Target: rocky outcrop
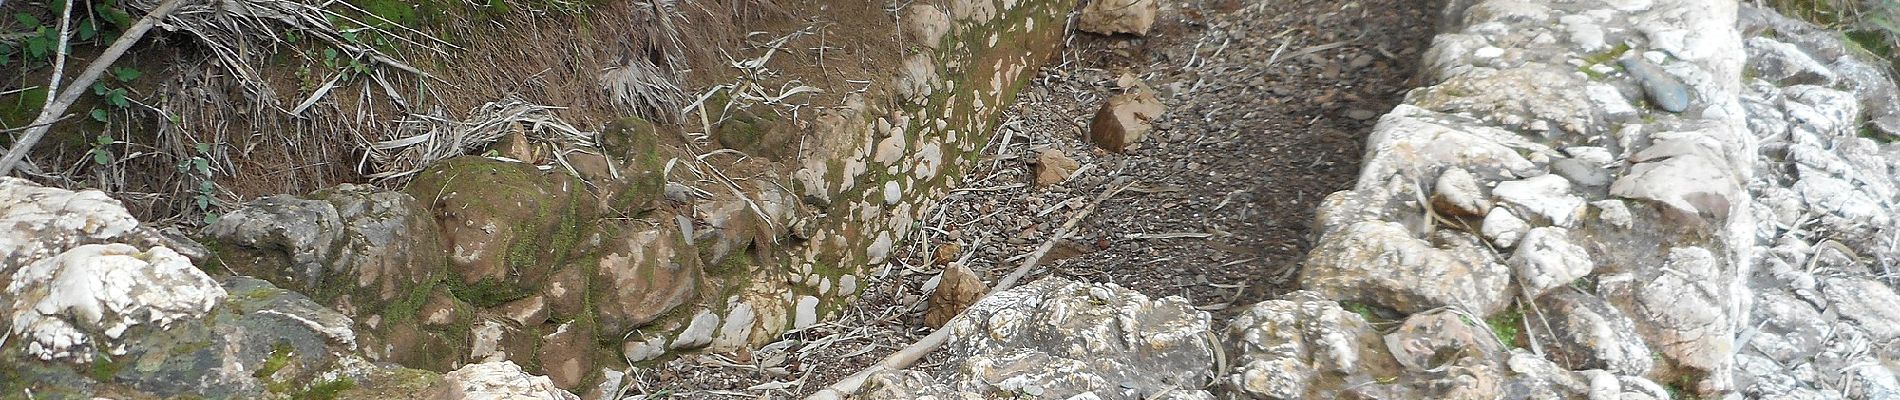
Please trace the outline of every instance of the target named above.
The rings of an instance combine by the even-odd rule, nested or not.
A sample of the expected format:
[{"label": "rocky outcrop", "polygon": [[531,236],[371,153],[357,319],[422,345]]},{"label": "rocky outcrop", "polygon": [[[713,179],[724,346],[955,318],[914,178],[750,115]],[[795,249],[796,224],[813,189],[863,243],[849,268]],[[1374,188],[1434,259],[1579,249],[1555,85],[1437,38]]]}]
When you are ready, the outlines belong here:
[{"label": "rocky outcrop", "polygon": [[[1319,210],[1317,245],[1302,267],[1300,301],[1339,302],[1403,315],[1405,323],[1382,339],[1406,371],[1369,385],[1338,384],[1317,389],[1413,397],[1600,395],[1604,387],[1655,398],[1683,394],[1777,398],[1890,393],[1893,369],[1877,360],[1891,356],[1892,320],[1894,284],[1882,266],[1893,263],[1894,148],[1890,144],[1894,87],[1891,78],[1855,58],[1836,34],[1726,0],[1566,2],[1493,0],[1452,3],[1444,30],[1425,57],[1432,85],[1415,90],[1375,128],[1356,188],[1332,195]],[[1267,381],[1303,382],[1296,373],[1265,374],[1244,368],[1229,376],[1232,389],[1259,398],[1289,397],[1266,389],[1297,387],[1311,395],[1311,385],[1252,384]],[[1446,312],[1462,316],[1468,328],[1497,333],[1508,353],[1475,342]],[[1418,382],[1461,376],[1458,391]],[[1369,369],[1340,372],[1344,377],[1377,375]],[[1429,317],[1432,330],[1407,331]]]},{"label": "rocky outcrop", "polygon": [[888,259],[933,204],[953,188],[991,134],[997,114],[1059,42],[1071,1],[961,1],[906,6],[899,29],[862,29],[874,33],[901,32],[898,60],[877,60],[901,67],[895,77],[853,77],[889,86],[836,88],[841,104],[806,108],[802,117],[729,91],[704,99],[712,113],[700,133],[628,118],[602,128],[592,144],[508,142],[496,153],[517,158],[462,156],[426,167],[400,192],[345,186],[301,196],[277,196],[251,201],[208,228],[223,268],[304,292],[351,318],[364,354],[371,359],[442,372],[473,363],[510,360],[568,390],[597,387],[605,372],[680,351],[734,351],[819,322],[857,294],[874,266]]},{"label": "rocky outcrop", "polygon": [[0,392],[38,398],[149,397],[198,396],[204,397],[383,398],[422,396],[440,385],[441,375],[371,362],[363,358],[362,344],[351,320],[305,296],[261,280],[238,276],[213,279],[185,254],[206,255],[190,240],[169,238],[141,225],[117,202],[96,191],[75,192],[43,187],[14,178],[0,178],[0,233],[1,275],[8,278],[6,301],[0,303],[7,346],[0,348]]}]

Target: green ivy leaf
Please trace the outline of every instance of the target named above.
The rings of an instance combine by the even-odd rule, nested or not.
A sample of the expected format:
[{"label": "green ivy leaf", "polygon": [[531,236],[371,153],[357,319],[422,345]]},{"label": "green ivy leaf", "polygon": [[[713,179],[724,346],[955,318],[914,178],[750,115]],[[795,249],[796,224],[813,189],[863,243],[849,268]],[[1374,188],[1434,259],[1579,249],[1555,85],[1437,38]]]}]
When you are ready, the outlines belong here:
[{"label": "green ivy leaf", "polygon": [[211,193],[214,189],[214,184],[209,181],[201,181],[199,187],[199,191],[202,193]]},{"label": "green ivy leaf", "polygon": [[106,165],[111,163],[111,157],[108,151],[102,148],[95,148],[92,152],[94,162],[99,165]]},{"label": "green ivy leaf", "polygon": [[200,195],[196,196],[196,201],[198,209],[208,209],[210,203],[210,199],[208,195]]},{"label": "green ivy leaf", "polygon": [[208,154],[210,151],[210,145],[206,143],[196,143],[195,148],[199,153],[204,154]]},{"label": "green ivy leaf", "polygon": [[96,139],[96,144],[103,146],[114,144],[115,142],[114,138],[108,133],[101,133]]},{"label": "green ivy leaf", "polygon": [[79,25],[75,32],[79,41],[87,41],[91,40],[97,36],[96,23],[89,19],[87,21]]},{"label": "green ivy leaf", "polygon": [[52,45],[42,37],[32,37],[25,41],[28,56],[35,59],[44,58],[49,49]]},{"label": "green ivy leaf", "polygon": [[100,96],[104,96],[108,91],[106,87],[103,82],[95,82],[91,86],[92,92],[96,95]]},{"label": "green ivy leaf", "polygon": [[349,32],[341,32],[340,36],[347,41],[353,43],[358,43],[359,41],[358,35],[354,32]]},{"label": "green ivy leaf", "polygon": [[141,74],[141,72],[135,69],[126,67],[113,67],[113,73],[115,78],[122,82],[128,82],[138,78]]},{"label": "green ivy leaf", "polygon": [[211,173],[206,160],[202,158],[193,157],[192,161],[192,165],[200,175],[209,176]]},{"label": "green ivy leaf", "polygon": [[99,109],[94,108],[90,110],[89,114],[93,120],[103,123],[108,121],[106,111]]},{"label": "green ivy leaf", "polygon": [[107,103],[117,107],[124,108],[129,106],[129,102],[126,97],[126,91],[121,88],[116,88],[109,91],[106,96]]},{"label": "green ivy leaf", "polygon": [[40,22],[37,17],[26,13],[16,13],[15,16],[16,21],[30,29],[41,26]]},{"label": "green ivy leaf", "polygon": [[215,224],[219,218],[218,214],[208,213],[204,217],[204,223],[207,225]]}]

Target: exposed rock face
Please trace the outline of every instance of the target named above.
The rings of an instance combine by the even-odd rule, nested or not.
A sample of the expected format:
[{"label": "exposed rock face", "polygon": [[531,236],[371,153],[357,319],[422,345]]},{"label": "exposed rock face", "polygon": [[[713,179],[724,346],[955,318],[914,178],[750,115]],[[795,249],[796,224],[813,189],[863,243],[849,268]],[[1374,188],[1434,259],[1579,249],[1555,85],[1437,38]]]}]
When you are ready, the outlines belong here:
[{"label": "exposed rock face", "polygon": [[1358,301],[1382,306],[1409,313],[1448,306],[1484,313],[1494,312],[1504,307],[1509,300],[1509,270],[1472,235],[1448,231],[1435,237],[1437,244],[1415,237],[1399,224],[1367,221],[1347,227],[1344,231],[1335,233],[1311,252],[1300,274],[1301,286],[1334,299]]},{"label": "exposed rock face", "polygon": [[[1352,389],[1358,393],[1403,397],[1545,393],[1666,397],[1664,389],[1710,396],[1821,398],[1890,391],[1894,367],[1873,360],[1896,352],[1880,338],[1895,338],[1895,284],[1885,266],[1900,258],[1893,245],[1897,149],[1872,138],[1890,138],[1897,92],[1891,78],[1855,59],[1835,34],[1726,0],[1583,2],[1480,0],[1450,6],[1449,23],[1426,56],[1433,85],[1415,91],[1375,129],[1358,186],[1329,197],[1319,210],[1319,241],[1303,267],[1301,285],[1319,296],[1410,314],[1399,330],[1384,337],[1393,357],[1409,368],[1389,384]],[[1519,350],[1505,358],[1474,345],[1440,307],[1463,311],[1541,345],[1543,356]],[[1460,391],[1419,391],[1415,383],[1457,378]],[[1259,378],[1230,381],[1237,390],[1261,398],[1289,395],[1248,389]],[[1481,235],[1491,246],[1456,246],[1444,238]],[[1467,292],[1474,282],[1493,281],[1490,292]],[[1470,268],[1500,258],[1509,268]],[[1429,373],[1413,368],[1427,359],[1437,364]],[[1520,373],[1535,376],[1538,383],[1515,382]]]},{"label": "exposed rock face", "polygon": [[304,396],[311,393],[405,396],[430,385],[436,378],[426,372],[370,365],[360,358],[357,337],[348,318],[303,296],[248,277],[210,278],[172,247],[195,248],[196,244],[161,237],[128,215],[120,204],[95,191],[74,192],[42,187],[17,179],[0,177],[0,254],[7,254],[0,275],[7,277],[7,295],[0,305],[7,318],[0,321],[9,338],[0,353],[0,393],[30,393],[41,398],[205,396],[212,397]]},{"label": "exposed rock face", "polygon": [[20,179],[0,177],[0,234],[0,278],[6,278],[6,300],[0,304],[8,319],[7,335],[19,337],[26,353],[41,360],[84,363],[101,356],[112,357],[128,352],[123,341],[150,331],[163,330],[173,324],[201,319],[222,301],[227,293],[186,258],[165,245],[148,244],[163,241],[153,231],[139,226],[120,204],[96,191],[75,192],[42,187]]},{"label": "exposed rock face", "polygon": [[1396,375],[1400,368],[1397,360],[1380,345],[1379,335],[1362,316],[1349,312],[1315,292],[1301,291],[1288,294],[1281,299],[1257,303],[1231,321],[1223,339],[1234,359],[1234,372],[1225,377],[1227,387],[1248,397],[1268,399],[1323,398],[1335,396],[1339,386],[1326,384],[1325,376],[1344,376],[1353,381],[1368,381]]},{"label": "exposed rock face", "polygon": [[990,295],[965,312],[965,317],[944,328],[952,331],[952,338],[945,347],[951,361],[932,371],[889,371],[874,375],[858,398],[911,399],[929,395],[944,398],[992,398],[1014,394],[1051,398],[1070,398],[1077,395],[1106,399],[1213,399],[1203,388],[1212,382],[1215,352],[1207,314],[1196,310],[1179,297],[1156,299],[1110,284],[1086,284],[1058,278],[1048,278]]},{"label": "exposed rock face", "polygon": [[[899,33],[920,46],[886,62],[901,66],[892,79],[852,78],[890,84],[875,90],[829,88],[842,103],[786,120],[769,106],[723,96],[711,110],[732,114],[708,130],[708,143],[689,145],[679,131],[633,119],[609,122],[593,143],[527,143],[519,137],[497,149],[523,162],[477,157],[455,157],[425,168],[399,193],[346,186],[305,196],[259,199],[227,215],[210,230],[225,268],[301,291],[353,319],[358,342],[367,358],[442,372],[475,362],[511,360],[571,391],[597,387],[606,370],[624,370],[629,360],[648,360],[672,351],[734,351],[765,342],[788,330],[813,326],[858,294],[871,267],[891,257],[934,204],[962,179],[961,172],[994,132],[996,115],[1060,42],[1073,0],[961,0],[906,6],[897,19],[863,23],[901,24],[867,30]],[[703,144],[724,147],[708,155]]]}]

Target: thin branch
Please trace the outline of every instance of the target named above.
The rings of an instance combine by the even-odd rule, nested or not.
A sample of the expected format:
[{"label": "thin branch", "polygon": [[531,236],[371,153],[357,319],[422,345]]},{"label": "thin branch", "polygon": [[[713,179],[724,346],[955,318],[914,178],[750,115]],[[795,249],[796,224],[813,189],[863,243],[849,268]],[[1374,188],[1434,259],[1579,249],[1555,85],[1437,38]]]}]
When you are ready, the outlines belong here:
[{"label": "thin branch", "polygon": [[6,176],[11,172],[15,164],[21,160],[32,147],[50,129],[50,122],[56,119],[95,81],[134,44],[138,41],[158,22],[173,12],[182,4],[182,0],[165,0],[138,22],[128,29],[58,96],[57,100],[44,108],[25,133],[0,160],[0,176]]}]

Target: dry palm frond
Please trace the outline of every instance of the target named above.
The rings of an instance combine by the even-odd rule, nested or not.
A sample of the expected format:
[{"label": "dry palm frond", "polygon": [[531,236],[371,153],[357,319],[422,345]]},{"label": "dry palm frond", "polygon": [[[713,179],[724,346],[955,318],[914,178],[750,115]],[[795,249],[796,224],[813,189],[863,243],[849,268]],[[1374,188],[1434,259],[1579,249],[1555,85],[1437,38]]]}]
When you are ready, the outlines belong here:
[{"label": "dry palm frond", "polygon": [[439,161],[465,154],[492,143],[512,132],[521,131],[530,142],[552,143],[566,147],[589,147],[594,145],[591,133],[584,132],[561,120],[553,112],[557,107],[534,104],[512,97],[486,103],[470,111],[465,119],[457,121],[431,115],[413,114],[398,122],[393,139],[366,144],[369,159],[374,163],[370,171],[364,171],[369,178],[381,180],[404,177],[414,174]]},{"label": "dry palm frond", "polygon": [[679,122],[680,116],[679,110],[685,98],[684,92],[674,83],[665,77],[659,67],[642,57],[632,57],[623,61],[622,65],[605,69],[600,76],[600,85],[614,105],[622,112],[644,116],[651,120],[667,123]]},{"label": "dry palm frond", "polygon": [[[338,49],[350,57],[359,57],[375,63],[426,76],[423,72],[407,65],[371,46],[357,42],[355,30],[342,30],[330,21],[348,21],[364,26],[363,30],[376,30],[369,25],[324,8],[330,3],[315,4],[311,2],[291,0],[201,0],[188,2],[162,23],[166,29],[187,32],[215,55],[223,69],[236,76],[253,101],[276,107],[279,102],[275,92],[262,78],[253,65],[254,58],[269,54],[274,47],[289,42],[288,38],[295,35],[320,41]],[[157,5],[159,0],[128,0],[122,4],[138,9],[148,9]],[[390,35],[406,41],[405,35]]]}]

